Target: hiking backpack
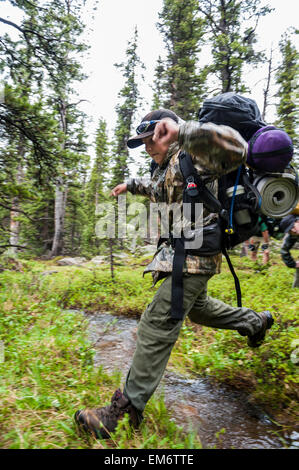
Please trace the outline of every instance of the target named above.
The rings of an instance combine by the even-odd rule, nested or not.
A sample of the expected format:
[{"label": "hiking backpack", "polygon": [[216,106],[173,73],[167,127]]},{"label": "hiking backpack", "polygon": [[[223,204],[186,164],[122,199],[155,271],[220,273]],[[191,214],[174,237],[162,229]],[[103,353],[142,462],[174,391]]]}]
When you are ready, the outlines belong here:
[{"label": "hiking backpack", "polygon": [[226,92],[218,95],[210,99],[206,99],[199,110],[198,115],[198,119],[200,123],[211,122],[216,124],[229,126],[238,131],[243,138],[248,142],[257,131],[267,124],[262,120],[258,106],[254,100],[232,92]]},{"label": "hiking backpack", "polygon": [[242,300],[240,283],[230,259],[227,249],[230,249],[246,240],[259,231],[259,210],[261,202],[260,194],[250,182],[245,165],[240,165],[238,169],[219,179],[218,199],[213,195],[206,186],[194,167],[191,156],[188,152],[181,151],[179,155],[180,168],[184,179],[183,203],[191,203],[191,221],[195,211],[194,208],[196,203],[201,203],[211,212],[219,214],[217,222],[202,228],[202,247],[195,249],[185,249],[185,244],[187,240],[184,236],[171,240],[174,251],[172,278],[172,305],[171,314],[174,319],[182,319],[183,315],[183,268],[186,255],[205,256],[215,255],[222,252],[226,259],[234,279],[238,306],[242,307]]},{"label": "hiking backpack", "polygon": [[[261,211],[262,198],[254,183],[255,174],[244,165],[240,165],[238,169],[225,175],[219,179],[218,199],[210,192],[194,168],[191,156],[186,152],[182,151],[179,156],[180,166],[185,182],[183,197],[183,202],[201,202],[212,212],[218,213],[218,223],[208,227],[203,227],[203,244],[201,248],[196,250],[184,250],[184,237],[171,240],[174,251],[172,288],[172,317],[176,319],[183,319],[183,267],[186,254],[191,254],[201,256],[208,256],[222,252],[225,256],[234,279],[237,296],[237,305],[242,307],[241,290],[239,281],[229,257],[227,250],[232,248],[248,239],[259,232],[259,218]],[[227,125],[238,131],[245,140],[249,141],[258,131],[266,126],[262,119],[257,105],[254,100],[234,93],[224,93],[204,102],[198,114],[200,123],[211,122],[220,125]],[[294,196],[298,201],[298,176]]]},{"label": "hiking backpack", "polygon": [[221,125],[227,125],[238,131],[248,143],[247,168],[244,164],[237,170],[219,178],[219,193],[218,197],[222,205],[229,213],[229,220],[222,222],[225,235],[225,246],[229,249],[246,240],[253,235],[258,227],[258,216],[263,215],[272,218],[281,219],[295,208],[299,198],[299,190],[298,173],[290,164],[293,154],[293,142],[286,132],[274,126],[269,126],[262,120],[259,109],[255,101],[247,97],[231,92],[227,92],[204,101],[199,111],[198,116],[200,123],[211,122]]}]

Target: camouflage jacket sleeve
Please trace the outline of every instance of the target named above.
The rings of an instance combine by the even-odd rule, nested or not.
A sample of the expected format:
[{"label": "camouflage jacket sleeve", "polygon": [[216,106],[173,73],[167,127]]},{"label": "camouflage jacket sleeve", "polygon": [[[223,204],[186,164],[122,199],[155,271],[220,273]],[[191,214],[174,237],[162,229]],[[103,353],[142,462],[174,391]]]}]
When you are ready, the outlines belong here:
[{"label": "camouflage jacket sleeve", "polygon": [[152,182],[150,178],[129,178],[126,182],[127,186],[127,190],[133,194],[137,194],[150,197],[151,198],[153,197]]},{"label": "camouflage jacket sleeve", "polygon": [[288,235],[284,238],[282,246],[280,251],[282,259],[286,265],[286,266],[290,268],[294,268],[296,267],[296,263],[289,250],[293,247],[297,240],[297,237],[293,237],[292,238],[290,234],[286,234]]},{"label": "camouflage jacket sleeve", "polygon": [[245,163],[247,154],[247,143],[237,131],[227,126],[212,124],[214,123],[205,123],[201,124],[195,121],[188,121],[180,126],[179,135],[179,146],[192,155],[195,165],[199,173],[209,176],[220,177],[238,168],[241,163]]}]

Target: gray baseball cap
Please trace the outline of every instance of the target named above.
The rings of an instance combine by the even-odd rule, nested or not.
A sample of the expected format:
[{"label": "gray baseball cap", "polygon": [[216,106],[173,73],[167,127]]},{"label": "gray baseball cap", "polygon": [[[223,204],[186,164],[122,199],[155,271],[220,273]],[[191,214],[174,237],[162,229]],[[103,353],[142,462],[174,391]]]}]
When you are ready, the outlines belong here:
[{"label": "gray baseball cap", "polygon": [[166,109],[159,109],[151,112],[146,115],[138,126],[136,130],[137,135],[130,138],[127,142],[127,146],[130,148],[135,148],[143,144],[142,139],[149,136],[154,134],[154,130],[157,123],[164,118],[170,118],[176,122],[179,123],[179,118],[173,111]]}]

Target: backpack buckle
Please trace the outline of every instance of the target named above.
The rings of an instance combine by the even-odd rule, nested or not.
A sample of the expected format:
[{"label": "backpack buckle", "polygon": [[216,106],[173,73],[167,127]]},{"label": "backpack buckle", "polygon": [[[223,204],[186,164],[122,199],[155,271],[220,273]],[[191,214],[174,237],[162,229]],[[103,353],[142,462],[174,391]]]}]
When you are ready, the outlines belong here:
[{"label": "backpack buckle", "polygon": [[194,197],[198,195],[198,192],[197,185],[193,176],[189,176],[186,180],[187,185],[186,188],[187,193],[188,191],[189,196]]}]

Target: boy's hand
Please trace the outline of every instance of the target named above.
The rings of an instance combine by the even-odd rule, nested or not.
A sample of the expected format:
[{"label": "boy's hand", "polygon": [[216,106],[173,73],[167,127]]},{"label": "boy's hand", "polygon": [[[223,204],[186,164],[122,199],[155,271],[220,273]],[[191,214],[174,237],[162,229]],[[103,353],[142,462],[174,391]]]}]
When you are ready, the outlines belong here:
[{"label": "boy's hand", "polygon": [[174,142],[178,140],[179,126],[176,122],[169,118],[165,118],[156,124],[153,136],[153,140],[154,142],[158,142],[162,145],[168,146]]},{"label": "boy's hand", "polygon": [[118,185],[111,191],[110,195],[113,196],[117,197],[118,195],[123,193],[127,191],[127,184],[125,183],[123,183]]}]

